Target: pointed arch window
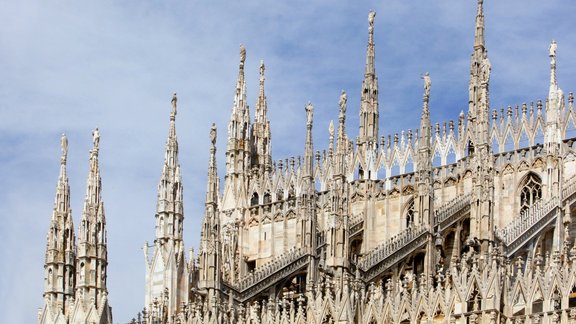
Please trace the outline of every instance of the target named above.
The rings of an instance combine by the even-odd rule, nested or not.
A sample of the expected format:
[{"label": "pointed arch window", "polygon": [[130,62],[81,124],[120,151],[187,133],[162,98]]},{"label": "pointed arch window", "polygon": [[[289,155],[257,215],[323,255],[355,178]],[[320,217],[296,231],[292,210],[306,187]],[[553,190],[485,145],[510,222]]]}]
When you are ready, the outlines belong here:
[{"label": "pointed arch window", "polygon": [[522,187],[520,191],[520,212],[522,213],[529,209],[531,206],[542,198],[542,182],[540,178],[534,173],[530,173],[525,180]]},{"label": "pointed arch window", "polygon": [[255,206],[258,205],[259,201],[259,197],[258,193],[254,192],[251,199],[251,206]]},{"label": "pointed arch window", "polygon": [[414,199],[411,199],[407,204],[405,208],[404,216],[405,220],[405,224],[406,228],[413,226],[414,222],[414,215],[415,211],[414,210]]}]

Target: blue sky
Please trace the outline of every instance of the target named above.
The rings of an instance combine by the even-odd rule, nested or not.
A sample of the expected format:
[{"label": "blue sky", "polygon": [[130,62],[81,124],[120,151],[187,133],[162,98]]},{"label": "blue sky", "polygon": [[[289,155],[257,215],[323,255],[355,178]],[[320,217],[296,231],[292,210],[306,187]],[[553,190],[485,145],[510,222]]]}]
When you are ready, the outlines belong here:
[{"label": "blue sky", "polygon": [[[185,199],[185,239],[187,247],[197,247],[204,200],[210,125],[215,122],[219,130],[218,147],[219,175],[224,176],[223,164],[227,123],[231,112],[241,42],[247,47],[246,77],[252,114],[258,92],[258,69],[261,58],[266,63],[266,91],[272,130],[273,159],[303,154],[305,127],[304,105],[310,100],[315,106],[314,139],[317,150],[326,149],[329,120],[337,119],[340,90],[348,91],[347,132],[352,139],[357,135],[359,97],[364,68],[367,33],[367,13],[371,8],[377,11],[375,27],[376,65],[380,86],[380,132],[382,136],[418,126],[421,106],[422,82],[419,75],[429,70],[432,80],[431,109],[433,123],[456,119],[461,110],[466,111],[470,54],[472,50],[476,1],[449,0],[437,1],[414,0],[360,1],[243,1],[239,2],[171,0],[167,1],[16,1],[0,0],[0,218],[0,261],[0,323],[33,323],[42,304],[45,239],[52,210],[59,165],[61,132],[67,133],[70,143],[68,169],[71,184],[73,216],[77,227],[84,197],[92,128],[101,128],[100,160],[109,239],[108,291],[116,323],[128,322],[144,305],[144,260],[141,248],[145,241],[153,241],[156,191],[164,155],[172,92],[179,93],[177,124]],[[491,93],[492,109],[546,98],[549,80],[548,45],[553,38],[558,41],[558,80],[566,94],[576,86],[576,63],[575,2],[525,0],[485,1],[487,47],[492,64]]]}]

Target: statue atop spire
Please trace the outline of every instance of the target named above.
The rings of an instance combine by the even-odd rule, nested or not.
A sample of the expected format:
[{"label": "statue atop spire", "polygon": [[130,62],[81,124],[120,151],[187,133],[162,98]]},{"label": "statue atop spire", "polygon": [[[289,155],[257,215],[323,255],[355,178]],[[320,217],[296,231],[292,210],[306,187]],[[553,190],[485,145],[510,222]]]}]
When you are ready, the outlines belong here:
[{"label": "statue atop spire", "polygon": [[171,101],[172,107],[172,108],[170,116],[170,120],[173,121],[174,121],[177,113],[177,93],[175,92],[174,91],[173,96]]},{"label": "statue atop spire", "polygon": [[64,164],[66,163],[68,151],[68,140],[65,134],[63,133],[61,137],[61,148],[62,154],[61,159],[61,163]]},{"label": "statue atop spire", "polygon": [[246,59],[246,49],[244,45],[242,44],[240,44],[240,65],[243,67]]},{"label": "statue atop spire", "polygon": [[551,71],[550,86],[553,87],[557,85],[556,63],[557,49],[557,44],[555,40],[552,40],[552,41],[549,48],[549,55],[551,62]]},{"label": "statue atop spire", "polygon": [[307,116],[307,125],[312,125],[313,119],[313,105],[310,103],[312,102],[308,102],[306,106],[305,105],[305,109]]},{"label": "statue atop spire", "polygon": [[421,77],[424,81],[424,98],[427,99],[429,98],[430,94],[431,85],[431,81],[428,71],[421,76]]},{"label": "statue atop spire", "polygon": [[368,15],[368,29],[369,33],[368,38],[368,42],[366,56],[366,62],[364,79],[362,85],[360,111],[360,123],[358,141],[359,145],[363,147],[365,143],[376,143],[378,136],[379,111],[378,104],[378,81],[375,69],[375,56],[374,33],[374,22],[376,14],[374,11],[370,11]]},{"label": "statue atop spire", "polygon": [[93,145],[95,149],[97,149],[99,148],[99,144],[100,138],[99,130],[97,127],[93,130],[92,134],[93,140]]}]

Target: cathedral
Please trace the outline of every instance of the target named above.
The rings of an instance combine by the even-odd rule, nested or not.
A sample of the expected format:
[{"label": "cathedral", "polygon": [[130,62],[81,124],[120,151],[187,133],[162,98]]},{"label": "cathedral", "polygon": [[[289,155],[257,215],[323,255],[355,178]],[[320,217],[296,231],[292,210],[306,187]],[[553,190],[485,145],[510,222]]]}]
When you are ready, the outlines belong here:
[{"label": "cathedral", "polygon": [[[245,74],[246,48],[240,47],[239,70],[227,135],[223,186],[217,171],[217,126],[211,127],[205,205],[198,252],[185,250],[183,194],[176,128],[177,96],[172,96],[166,152],[158,187],[153,245],[145,244],[145,292],[143,309],[129,323],[224,323],[261,324],[283,323],[576,323],[576,139],[566,137],[576,124],[573,93],[564,94],[557,81],[557,44],[553,40],[549,48],[550,77],[548,99],[495,110],[490,107],[490,65],[485,39],[483,0],[478,0],[470,65],[468,110],[443,123],[431,124],[432,75],[423,74],[421,119],[418,128],[383,137],[379,130],[378,78],[375,67],[374,12],[369,13],[365,72],[361,88],[358,130],[346,130],[347,94],[343,91],[338,101],[338,121],[330,124],[328,147],[315,147],[312,136],[314,108],[310,102],[304,106],[306,138],[302,155],[274,160],[271,153],[271,133],[265,89],[265,65],[260,63],[259,93],[252,116],[247,101]],[[44,304],[39,313],[39,323],[113,323],[106,285],[107,254],[106,225],[98,160],[100,135],[95,129],[89,159],[90,167],[81,221],[75,234],[71,216],[66,165],[68,143],[63,135],[60,172],[46,246]]]}]

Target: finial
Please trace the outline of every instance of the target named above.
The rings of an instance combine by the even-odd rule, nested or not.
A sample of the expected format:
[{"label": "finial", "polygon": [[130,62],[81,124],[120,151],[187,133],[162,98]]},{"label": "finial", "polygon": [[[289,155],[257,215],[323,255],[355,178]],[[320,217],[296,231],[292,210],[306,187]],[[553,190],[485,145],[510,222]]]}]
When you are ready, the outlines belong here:
[{"label": "finial", "polygon": [[549,48],[549,56],[552,57],[556,57],[557,49],[557,44],[555,40],[552,40],[552,41]]},{"label": "finial", "polygon": [[346,112],[347,96],[347,95],[344,89],[343,91],[342,89],[339,101],[340,110],[341,114],[344,114]]},{"label": "finial", "polygon": [[369,29],[371,32],[373,29],[374,25],[374,21],[376,14],[377,13],[373,10],[370,10],[368,15]]},{"label": "finial", "polygon": [[245,62],[246,56],[246,49],[244,45],[242,44],[240,44],[240,65],[243,66]]},{"label": "finial", "polygon": [[216,144],[217,136],[217,129],[215,123],[213,123],[210,132],[210,137],[212,145],[213,146],[217,145]]},{"label": "finial", "polygon": [[68,140],[65,134],[63,133],[61,137],[61,148],[62,154],[61,159],[61,163],[66,163],[67,156],[68,152]]},{"label": "finial", "polygon": [[308,102],[306,106],[305,105],[305,110],[307,114],[307,124],[310,125],[312,124],[313,116],[313,106],[311,102]]},{"label": "finial", "polygon": [[425,72],[421,77],[424,81],[424,97],[427,98],[428,98],[430,94],[431,84],[431,79],[428,72]]},{"label": "finial", "polygon": [[[94,148],[97,149],[99,148],[99,144],[100,136],[98,127],[96,127],[93,131],[92,133],[93,141]],[[67,139],[66,142],[67,144]]]},{"label": "finial", "polygon": [[264,78],[264,76],[265,66],[264,61],[265,60],[261,60],[260,63],[260,78],[262,82]]},{"label": "finial", "polygon": [[173,94],[173,96],[171,101],[172,105],[172,109],[170,117],[170,120],[174,121],[177,113],[177,95],[175,91]]},{"label": "finial", "polygon": [[334,127],[333,120],[331,120],[329,126],[329,133],[331,140],[334,136]]}]

